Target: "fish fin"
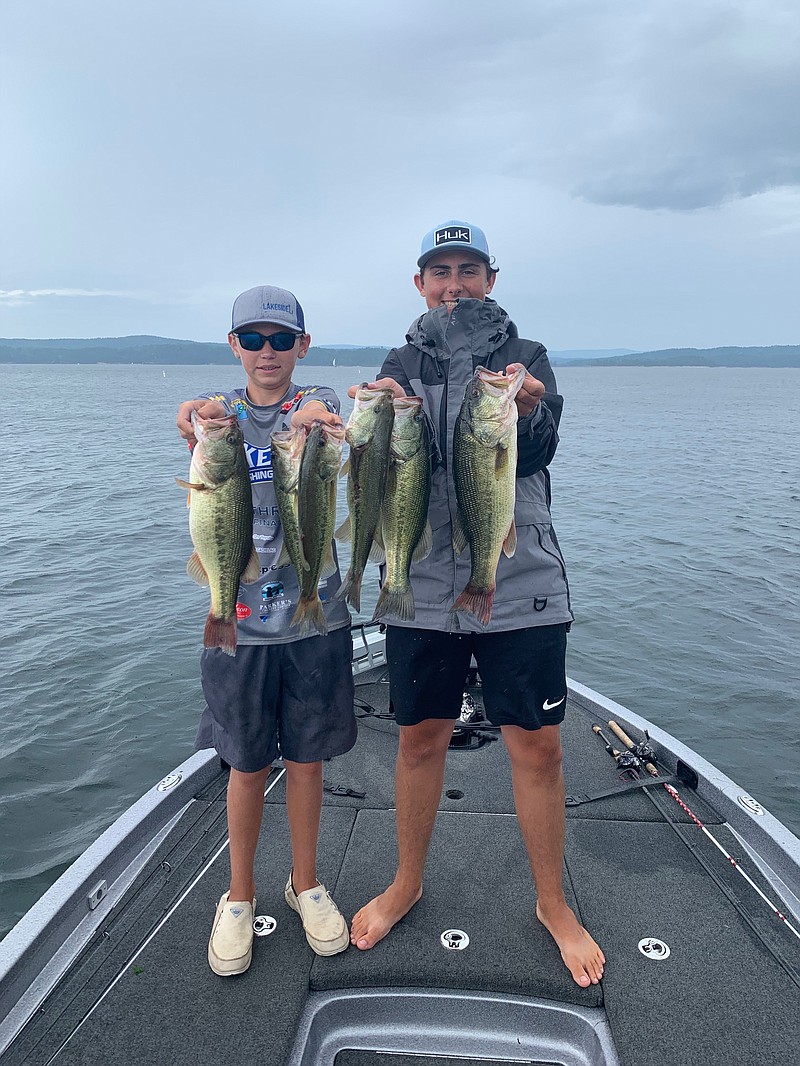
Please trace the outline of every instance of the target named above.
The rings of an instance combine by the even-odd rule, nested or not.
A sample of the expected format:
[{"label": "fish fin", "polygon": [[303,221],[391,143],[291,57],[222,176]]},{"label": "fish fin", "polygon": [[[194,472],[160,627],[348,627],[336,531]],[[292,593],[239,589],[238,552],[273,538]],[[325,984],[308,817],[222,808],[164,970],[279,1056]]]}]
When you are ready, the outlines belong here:
[{"label": "fish fin", "polygon": [[335,599],[345,600],[353,606],[356,612],[360,612],[360,599],[361,579],[362,575],[354,576],[352,566],[348,571],[340,587],[335,594]]},{"label": "fish fin", "polygon": [[500,480],[506,473],[508,467],[509,457],[508,448],[498,444],[496,448],[495,459],[495,476],[496,480]]},{"label": "fish fin", "polygon": [[260,578],[261,572],[261,565],[258,553],[253,545],[247,565],[241,576],[240,581],[245,584],[255,582]]},{"label": "fish fin", "polygon": [[379,525],[376,529],[371,547],[368,556],[368,560],[377,564],[381,564],[385,562],[385,544],[381,526]]},{"label": "fish fin", "polygon": [[[275,565],[277,569],[290,565],[294,565],[289,552],[286,542],[284,542]],[[301,571],[309,571],[310,567],[303,552],[302,543],[300,546],[300,571],[295,568],[299,578]]]},{"label": "fish fin", "polygon": [[461,517],[460,512],[457,511],[452,522],[452,536],[453,548],[457,555],[461,555],[466,547],[468,543]]},{"label": "fish fin", "polygon": [[351,517],[349,514],[336,531],[334,535],[336,539],[344,542],[348,542],[352,540],[352,528]]},{"label": "fish fin", "polygon": [[210,491],[209,487],[202,483],[190,483],[176,477],[175,480],[178,485],[189,490],[199,491]]},{"label": "fish fin", "polygon": [[333,555],[332,547],[329,546],[325,555],[320,575],[320,579],[328,578],[337,572],[337,565]]},{"label": "fish fin", "polygon": [[412,555],[411,561],[416,562],[426,558],[430,553],[432,549],[432,530],[429,521],[426,521],[425,527]]},{"label": "fish fin", "polygon": [[209,585],[210,581],[205,568],[197,552],[198,551],[194,551],[188,560],[186,570],[188,575],[199,585]]},{"label": "fish fin", "polygon": [[515,522],[513,516],[510,527],[503,544],[503,551],[507,558],[513,557],[515,553],[517,544],[517,536]]},{"label": "fish fin", "polygon": [[340,469],[339,474],[339,478],[345,477],[350,471],[350,462],[348,457],[344,462]]},{"label": "fish fin", "polygon": [[491,619],[495,586],[488,589],[476,588],[469,583],[451,608],[451,613],[462,612],[472,613],[482,625],[487,625]]},{"label": "fish fin", "polygon": [[327,635],[328,627],[321,601],[316,591],[310,596],[301,596],[290,625],[299,627],[301,636],[308,636],[314,629],[322,635]]},{"label": "fish fin", "polygon": [[380,593],[373,616],[373,622],[388,614],[406,621],[415,619],[415,605],[412,591],[409,585],[403,589],[391,589],[385,584]]},{"label": "fish fin", "polygon": [[237,629],[235,619],[228,619],[216,618],[210,612],[205,625],[204,638],[204,648],[219,648],[228,655],[235,656],[237,644]]}]

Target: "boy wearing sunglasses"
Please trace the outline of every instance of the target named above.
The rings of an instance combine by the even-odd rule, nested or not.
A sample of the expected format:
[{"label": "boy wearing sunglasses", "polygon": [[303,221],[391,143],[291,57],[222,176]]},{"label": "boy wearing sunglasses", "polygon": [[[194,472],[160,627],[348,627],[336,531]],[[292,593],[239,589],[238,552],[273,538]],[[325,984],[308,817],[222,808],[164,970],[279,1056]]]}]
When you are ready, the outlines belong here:
[{"label": "boy wearing sunglasses", "polygon": [[243,433],[252,489],[254,542],[262,563],[260,580],[240,587],[237,605],[237,651],[233,657],[217,649],[203,649],[201,660],[202,685],[207,704],[198,730],[196,749],[214,747],[231,769],[227,794],[231,871],[230,888],[219,900],[208,946],[208,960],[213,971],[222,977],[244,972],[251,963],[255,901],[254,859],[261,824],[265,780],[280,751],[286,770],[286,801],[294,863],[284,890],[286,903],[300,915],[309,945],[318,955],[332,955],[345,950],[350,939],[346,922],[316,874],[316,852],[322,800],[322,761],[350,750],[356,741],[351,664],[350,616],[344,604],[333,596],[342,582],[338,570],[319,588],[329,633],[301,638],[290,624],[299,596],[298,578],[292,565],[277,567],[283,540],[272,477],[271,433],[319,421],[341,427],[338,398],[332,389],[322,386],[301,387],[292,380],[296,362],[305,356],[310,343],[301,307],[292,293],[272,286],[260,286],[243,292],[234,303],[229,343],[248,380],[243,388],[206,394],[180,404],[176,421],[180,434],[193,446],[192,412],[205,419],[237,415]]}]

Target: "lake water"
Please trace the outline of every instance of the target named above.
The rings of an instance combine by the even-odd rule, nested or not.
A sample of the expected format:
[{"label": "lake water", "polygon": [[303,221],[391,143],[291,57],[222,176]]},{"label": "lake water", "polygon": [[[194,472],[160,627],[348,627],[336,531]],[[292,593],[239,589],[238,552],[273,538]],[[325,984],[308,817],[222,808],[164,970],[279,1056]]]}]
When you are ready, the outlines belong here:
[{"label": "lake water", "polygon": [[[242,384],[241,368],[236,366],[2,366],[6,410],[0,429],[4,476],[0,490],[0,577],[4,594],[0,639],[0,933],[4,933],[82,850],[125,808],[191,752],[201,701],[197,661],[209,596],[184,573],[190,548],[185,495],[173,480],[188,473],[189,453],[173,427],[176,404],[203,391]],[[800,835],[800,739],[797,728],[800,632],[800,494],[796,439],[800,416],[800,369],[557,368],[565,405],[559,450],[553,464],[554,521],[567,560],[576,616],[569,647],[569,674],[666,728],[720,767]],[[301,367],[297,381],[332,384],[344,398],[347,386],[372,375],[354,368]],[[369,618],[378,592],[373,570],[362,617]]]}]

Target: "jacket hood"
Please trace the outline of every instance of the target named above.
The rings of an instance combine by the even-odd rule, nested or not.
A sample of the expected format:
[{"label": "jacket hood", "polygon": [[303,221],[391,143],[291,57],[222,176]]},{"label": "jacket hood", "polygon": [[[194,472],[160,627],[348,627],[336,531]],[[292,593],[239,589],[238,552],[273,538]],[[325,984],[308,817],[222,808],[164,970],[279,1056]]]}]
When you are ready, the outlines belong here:
[{"label": "jacket hood", "polygon": [[407,342],[422,351],[430,353],[449,354],[448,335],[454,328],[463,334],[479,334],[474,340],[489,353],[500,347],[509,338],[518,338],[518,331],[508,314],[496,301],[487,298],[483,301],[475,299],[460,299],[451,315],[444,306],[428,310],[411,324],[406,335]]}]

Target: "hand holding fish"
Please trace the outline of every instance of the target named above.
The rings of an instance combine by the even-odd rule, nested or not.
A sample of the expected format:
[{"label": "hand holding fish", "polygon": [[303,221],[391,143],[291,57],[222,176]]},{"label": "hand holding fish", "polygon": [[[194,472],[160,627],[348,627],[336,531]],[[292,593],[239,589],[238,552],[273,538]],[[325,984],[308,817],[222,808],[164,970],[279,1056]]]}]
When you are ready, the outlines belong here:
[{"label": "hand holding fish", "polygon": [[402,399],[406,397],[406,392],[400,384],[390,377],[384,377],[374,382],[351,386],[348,390],[348,396],[355,399],[357,391],[361,388],[372,390],[379,390],[384,389],[391,390],[394,399]]},{"label": "hand holding fish", "polygon": [[306,404],[300,409],[293,412],[290,421],[292,428],[297,429],[301,427],[311,427],[316,420],[334,428],[343,428],[344,424],[339,415],[329,411],[323,404],[313,401]]},{"label": "hand holding fish", "polygon": [[[515,398],[519,416],[524,417],[532,412],[539,403],[546,391],[543,383],[526,371],[525,378]],[[521,369],[525,369],[522,363],[513,363],[506,366],[505,375],[510,378]]]},{"label": "hand holding fish", "polygon": [[190,446],[194,446],[196,442],[195,430],[192,421],[192,412],[196,412],[197,417],[204,421],[210,421],[228,418],[229,413],[221,402],[215,400],[201,399],[194,399],[184,402],[179,406],[176,418],[176,425],[181,436],[189,442]]}]

